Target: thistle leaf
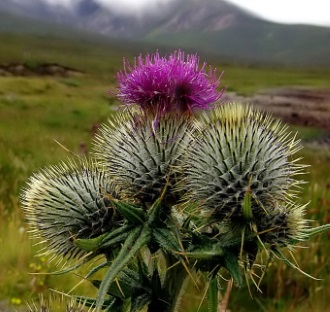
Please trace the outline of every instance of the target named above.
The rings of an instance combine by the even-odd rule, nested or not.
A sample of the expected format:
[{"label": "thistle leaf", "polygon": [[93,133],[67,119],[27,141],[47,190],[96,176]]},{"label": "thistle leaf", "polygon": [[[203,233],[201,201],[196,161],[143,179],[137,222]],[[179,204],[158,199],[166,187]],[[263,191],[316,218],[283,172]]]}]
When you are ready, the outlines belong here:
[{"label": "thistle leaf", "polygon": [[161,204],[162,200],[162,198],[158,198],[154,203],[150,209],[148,211],[148,222],[151,226],[156,225],[157,227],[157,224],[161,223],[160,219],[162,208]]},{"label": "thistle leaf", "polygon": [[161,286],[162,288],[164,285],[167,277],[168,269],[168,265],[166,256],[163,250],[161,248],[157,253],[156,262],[157,272],[160,280]]},{"label": "thistle leaf", "polygon": [[119,212],[122,216],[130,222],[137,225],[142,224],[143,224],[146,219],[146,214],[144,210],[140,208],[139,208],[135,205],[127,203],[122,201],[116,200],[110,200],[113,205]]},{"label": "thistle leaf", "polygon": [[308,239],[320,234],[330,231],[330,224],[327,224],[313,228],[303,230],[303,234],[305,234]]},{"label": "thistle leaf", "polygon": [[106,274],[100,286],[99,291],[96,302],[96,308],[98,312],[101,308],[105,299],[105,297],[110,286],[116,277],[125,267],[132,259],[139,250],[149,242],[150,236],[149,229],[144,227],[136,227],[131,233],[126,240],[121,249],[117,257],[113,261]]},{"label": "thistle leaf", "polygon": [[141,282],[141,277],[138,272],[129,268],[126,268],[120,273],[119,278],[120,281],[131,288],[132,289],[138,289],[142,287],[143,286]]},{"label": "thistle leaf", "polygon": [[87,279],[98,272],[101,269],[109,265],[109,261],[106,261],[102,263],[91,269],[89,273],[85,276],[85,279]]},{"label": "thistle leaf", "polygon": [[126,239],[133,228],[133,226],[128,224],[124,224],[118,228],[111,231],[104,236],[102,241],[100,243],[100,248],[105,249],[115,244],[123,242]]},{"label": "thistle leaf", "polygon": [[224,259],[224,266],[230,274],[232,277],[237,286],[242,286],[243,284],[243,279],[241,271],[239,265],[238,261],[238,257],[233,254],[232,252],[226,251]]},{"label": "thistle leaf", "polygon": [[[118,280],[116,280],[112,282],[107,291],[107,294],[113,297],[122,299],[123,300],[131,296],[131,291],[133,289],[128,286],[130,285],[125,285]],[[99,289],[101,285],[102,281],[98,280],[93,280],[91,281],[94,286]]]},{"label": "thistle leaf", "polygon": [[91,251],[95,251],[100,247],[100,243],[105,239],[103,238],[107,236],[107,233],[106,233],[97,237],[89,239],[76,239],[74,240],[74,244],[79,248],[83,250],[88,252]]},{"label": "thistle leaf", "polygon": [[131,308],[130,312],[139,312],[150,302],[151,298],[150,294],[146,293],[145,293],[140,294],[140,295],[132,297],[131,302]]},{"label": "thistle leaf", "polygon": [[170,229],[166,228],[162,227],[164,228],[153,228],[152,233],[153,237],[158,244],[165,250],[169,252],[173,252],[174,251],[178,252],[181,251],[180,242],[177,241],[177,237],[176,236]]},{"label": "thistle leaf", "polygon": [[180,253],[188,258],[190,258],[202,260],[208,260],[217,257],[223,257],[225,253],[224,249],[220,246],[216,244],[212,245],[195,246],[193,249]]},{"label": "thistle leaf", "polygon": [[218,312],[218,285],[217,280],[218,279],[214,278],[209,282],[208,286],[207,295],[207,300],[208,312]]}]

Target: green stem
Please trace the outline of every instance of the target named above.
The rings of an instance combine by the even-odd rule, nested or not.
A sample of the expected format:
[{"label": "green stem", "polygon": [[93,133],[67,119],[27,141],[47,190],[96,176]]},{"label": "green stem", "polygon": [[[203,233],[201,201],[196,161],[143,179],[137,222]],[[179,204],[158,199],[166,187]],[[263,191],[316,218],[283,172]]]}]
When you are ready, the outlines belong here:
[{"label": "green stem", "polygon": [[169,307],[168,312],[175,312],[179,311],[180,306],[182,298],[186,289],[189,279],[189,277],[185,269],[186,268],[181,268],[175,275],[173,275],[172,280],[173,282],[171,292],[171,303]]},{"label": "green stem", "polygon": [[[160,294],[159,291],[150,303],[148,307],[148,312],[155,312],[153,311],[162,312],[178,312],[183,294],[188,283],[189,279],[188,274],[185,268],[180,263],[167,271],[167,275],[166,280],[164,284],[161,288]],[[169,267],[174,264],[179,260],[171,256],[172,259],[169,259]],[[155,289],[160,285],[154,285]]]}]

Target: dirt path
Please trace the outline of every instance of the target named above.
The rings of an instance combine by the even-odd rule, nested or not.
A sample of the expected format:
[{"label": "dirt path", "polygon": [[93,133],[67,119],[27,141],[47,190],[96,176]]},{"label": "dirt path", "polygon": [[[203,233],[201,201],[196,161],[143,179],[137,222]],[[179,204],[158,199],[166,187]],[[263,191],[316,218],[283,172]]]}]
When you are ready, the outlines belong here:
[{"label": "dirt path", "polygon": [[238,100],[255,105],[266,111],[268,111],[284,120],[287,123],[305,126],[309,126],[325,130],[330,132],[330,87],[326,89],[306,88],[294,87],[282,88],[266,90],[261,91],[250,97],[243,97],[233,93],[226,93],[230,100]]}]

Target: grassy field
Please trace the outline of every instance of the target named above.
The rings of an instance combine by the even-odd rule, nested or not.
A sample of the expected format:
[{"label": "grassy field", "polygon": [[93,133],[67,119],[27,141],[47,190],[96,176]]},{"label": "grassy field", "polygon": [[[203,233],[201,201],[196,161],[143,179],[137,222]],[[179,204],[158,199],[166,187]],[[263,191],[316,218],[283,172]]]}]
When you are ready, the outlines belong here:
[{"label": "grassy field", "polygon": [[[115,90],[115,74],[120,68],[123,55],[133,61],[133,56],[145,51],[135,46],[121,45],[116,43],[96,41],[92,46],[90,42],[72,42],[61,39],[47,40],[42,38],[0,35],[0,40],[7,43],[0,48],[0,64],[10,62],[29,63],[55,62],[78,69],[85,73],[69,77],[0,77],[0,276],[0,302],[5,301],[19,306],[26,300],[37,299],[40,294],[46,295],[50,288],[67,292],[82,279],[78,276],[84,271],[61,276],[33,273],[44,273],[59,270],[55,263],[48,263],[46,257],[35,257],[37,249],[28,238],[19,201],[19,193],[31,174],[44,166],[57,163],[75,154],[80,155],[88,155],[93,137],[100,123],[104,122],[116,109],[118,104],[112,96],[106,93],[108,89]],[[330,311],[330,279],[329,236],[323,235],[310,242],[307,249],[300,248],[296,250],[295,256],[301,268],[309,274],[323,280],[315,281],[275,260],[271,264],[271,268],[261,285],[262,295],[253,289],[253,300],[246,289],[233,289],[230,305],[231,311]],[[234,64],[223,64],[220,60],[211,58],[206,60],[225,72],[222,81],[222,86],[241,94],[251,94],[259,89],[289,85],[302,86],[329,86],[330,70],[297,69],[249,66]],[[304,157],[303,163],[310,164],[309,173],[303,178],[309,181],[302,192],[301,203],[309,202],[307,218],[315,220],[314,225],[330,222],[330,152],[325,149],[312,150],[306,149],[299,153]],[[195,311],[200,300],[199,291],[192,290],[184,302],[185,311]],[[302,138],[318,137],[319,132],[314,129],[301,129]],[[80,293],[93,295],[85,281],[80,287]]]}]

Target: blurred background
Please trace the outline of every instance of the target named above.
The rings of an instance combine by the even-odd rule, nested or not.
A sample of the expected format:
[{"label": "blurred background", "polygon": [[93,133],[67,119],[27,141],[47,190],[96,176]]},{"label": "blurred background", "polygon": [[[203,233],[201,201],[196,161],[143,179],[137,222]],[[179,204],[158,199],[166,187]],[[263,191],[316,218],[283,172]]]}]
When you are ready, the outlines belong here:
[{"label": "blurred background", "polygon": [[[309,202],[306,218],[314,220],[313,225],[330,222],[330,17],[330,4],[323,0],[306,1],[286,0],[271,1],[176,0],[0,0],[0,312],[7,311],[12,307],[24,310],[25,301],[37,301],[41,295],[47,297],[52,289],[68,292],[82,281],[83,270],[63,276],[40,274],[59,270],[55,262],[49,263],[46,256],[36,256],[38,248],[29,239],[19,201],[19,195],[30,175],[46,165],[55,164],[74,155],[89,155],[91,144],[99,126],[116,110],[119,104],[111,92],[116,91],[116,73],[121,70],[123,57],[133,63],[136,56],[158,50],[163,55],[180,49],[186,52],[201,55],[201,65],[204,61],[217,68],[219,76],[224,70],[221,86],[226,88],[223,101],[238,100],[258,106],[288,123],[291,131],[297,133],[304,147],[298,156],[304,157],[300,162],[312,165],[302,179],[308,181],[299,199],[302,203]],[[293,255],[302,270],[321,280],[315,281],[275,260],[271,264],[270,269],[260,286],[262,293],[251,284],[252,294],[246,288],[233,288],[229,306],[230,311],[330,311],[330,274],[329,236],[323,235],[295,250]],[[197,311],[201,301],[201,291],[192,286],[183,301],[182,311]],[[96,294],[86,280],[74,292],[90,296]],[[200,311],[206,311],[202,303]]]}]

